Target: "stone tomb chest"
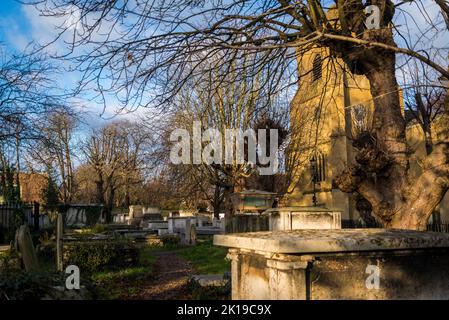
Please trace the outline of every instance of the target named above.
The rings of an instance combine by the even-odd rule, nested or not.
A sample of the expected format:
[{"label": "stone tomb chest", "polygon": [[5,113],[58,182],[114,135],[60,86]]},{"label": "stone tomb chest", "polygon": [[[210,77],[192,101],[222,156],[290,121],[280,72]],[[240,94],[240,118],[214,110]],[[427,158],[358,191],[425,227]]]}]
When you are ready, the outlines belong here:
[{"label": "stone tomb chest", "polygon": [[341,212],[327,209],[328,208],[316,207],[285,207],[281,208],[277,208],[269,209],[262,214],[269,217],[269,231],[304,229],[341,229]]},{"label": "stone tomb chest", "polygon": [[230,247],[228,256],[232,262],[232,298],[249,300],[258,299],[310,299],[314,300],[331,299],[449,299],[449,234],[442,233],[384,229],[342,229],[338,230],[298,230],[221,235],[214,236],[214,245]]}]

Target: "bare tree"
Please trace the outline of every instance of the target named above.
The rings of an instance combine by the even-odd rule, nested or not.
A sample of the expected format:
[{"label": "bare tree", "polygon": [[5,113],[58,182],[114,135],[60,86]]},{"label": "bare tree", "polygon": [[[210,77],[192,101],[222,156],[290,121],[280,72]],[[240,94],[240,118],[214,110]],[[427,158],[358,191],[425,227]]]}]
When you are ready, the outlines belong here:
[{"label": "bare tree", "polygon": [[[0,56],[0,141],[2,146],[0,150],[2,182],[7,181],[8,170],[14,171],[15,200],[20,200],[20,175],[24,151],[30,142],[40,138],[41,133],[34,125],[40,120],[51,110],[59,105],[59,99],[53,91],[54,87],[49,75],[57,70],[47,62],[46,57],[41,55],[30,56],[24,55],[20,56],[14,55],[9,57]],[[6,184],[3,183],[3,190]]]},{"label": "bare tree", "polygon": [[11,138],[15,140],[18,135],[23,136],[27,133],[30,135],[35,134],[33,127],[34,121],[42,116],[59,104],[55,94],[50,94],[54,84],[49,77],[51,73],[57,71],[46,60],[44,56],[37,55],[35,56],[13,56],[9,58],[4,57],[0,62],[0,140]]},{"label": "bare tree", "polygon": [[[87,163],[91,167],[96,176],[92,178],[96,187],[96,202],[106,206],[106,220],[111,221],[113,209],[118,190],[124,187],[127,193],[131,185],[143,182],[140,172],[144,163],[142,155],[144,145],[147,141],[147,136],[143,134],[132,124],[128,122],[124,121],[112,123],[98,130],[94,130],[84,145],[83,150]],[[127,200],[129,206],[129,196]]]},{"label": "bare tree", "polygon": [[436,138],[433,126],[438,126],[437,120],[439,120],[444,113],[444,100],[448,90],[441,85],[435,82],[435,74],[428,66],[412,61],[408,71],[407,78],[410,82],[410,87],[404,89],[404,96],[406,111],[406,122],[414,121],[419,125],[424,135],[425,146],[427,155],[431,154],[433,150],[433,146]]},{"label": "bare tree", "polygon": [[[171,143],[167,138],[172,130],[178,128],[185,128],[192,133],[194,120],[200,125],[202,130],[213,129],[221,140],[220,161],[209,164],[203,160],[200,164],[184,165],[180,168],[171,165],[167,166],[173,174],[173,181],[179,181],[184,174],[184,189],[189,190],[186,194],[186,200],[191,199],[192,191],[196,190],[201,199],[207,200],[214,209],[214,213],[217,218],[220,212],[225,211],[232,213],[231,193],[239,191],[245,186],[245,180],[256,172],[256,168],[246,163],[242,164],[235,159],[231,162],[224,162],[226,149],[225,144],[227,130],[239,130],[243,133],[248,129],[279,129],[279,126],[262,127],[262,119],[266,120],[269,113],[274,114],[276,97],[270,97],[260,96],[259,83],[263,82],[266,75],[262,70],[253,77],[248,77],[241,81],[239,72],[252,73],[254,56],[244,55],[235,59],[230,67],[225,63],[215,70],[210,68],[209,64],[217,64],[214,60],[207,61],[201,66],[208,75],[200,84],[193,77],[180,92],[172,104],[173,114],[164,127],[167,147],[163,150],[167,156],[170,152]],[[244,156],[248,161],[249,145],[248,138],[242,140],[245,144]],[[265,156],[270,156],[270,151],[268,147]],[[199,150],[190,150],[193,156]],[[270,145],[268,134],[267,145]],[[254,164],[260,165],[257,159]],[[281,141],[285,138],[281,133]],[[170,161],[166,155],[165,160]],[[206,146],[203,140],[202,146]],[[217,86],[217,82],[222,84]]]},{"label": "bare tree", "polygon": [[47,172],[54,169],[57,174],[56,180],[59,185],[60,200],[64,203],[70,203],[73,199],[75,191],[74,168],[74,159],[77,149],[75,143],[74,135],[79,125],[79,121],[78,117],[73,111],[68,108],[59,108],[48,113],[46,118],[38,124],[42,135],[34,142],[29,150],[32,158],[39,163],[43,164]]},{"label": "bare tree", "polygon": [[[343,192],[359,192],[372,206],[374,215],[388,227],[418,229],[424,229],[431,214],[449,188],[449,133],[445,134],[425,161],[422,174],[413,181],[409,174],[409,157],[406,140],[405,127],[395,73],[397,55],[421,61],[448,79],[449,73],[441,61],[433,59],[407,43],[401,47],[395,43],[394,32],[399,30],[393,23],[394,16],[407,4],[420,4],[418,0],[402,2],[395,6],[391,0],[374,0],[369,3],[379,7],[381,14],[379,29],[365,29],[365,5],[362,0],[339,0],[334,3],[334,14],[328,15],[328,8],[317,0],[300,1],[274,0],[190,1],[186,0],[108,1],[81,0],[75,2],[68,0],[39,1],[37,6],[44,15],[59,16],[69,13],[75,5],[80,17],[76,28],[61,29],[61,35],[68,31],[73,35],[70,49],[79,69],[84,73],[84,84],[98,83],[97,88],[102,95],[111,90],[127,106],[162,106],[173,99],[192,76],[200,83],[210,75],[200,67],[206,59],[214,58],[217,63],[209,68],[216,68],[226,61],[231,63],[239,52],[258,56],[253,60],[255,73],[263,69],[270,75],[260,85],[260,91],[269,96],[292,83],[295,58],[313,47],[325,47],[330,49],[330,58],[343,61],[354,72],[367,77],[374,102],[372,137],[363,143],[358,143],[357,162],[343,171],[336,183]],[[442,27],[427,19],[423,29]],[[256,75],[240,72],[241,79]],[[75,48],[83,45],[86,50],[80,54]],[[446,1],[438,3],[446,14]]]}]

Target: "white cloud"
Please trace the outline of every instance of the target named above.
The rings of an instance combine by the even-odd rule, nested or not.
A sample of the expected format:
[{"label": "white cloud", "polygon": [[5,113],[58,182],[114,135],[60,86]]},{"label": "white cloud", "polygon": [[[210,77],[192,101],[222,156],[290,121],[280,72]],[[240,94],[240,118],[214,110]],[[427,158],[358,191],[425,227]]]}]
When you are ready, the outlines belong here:
[{"label": "white cloud", "polygon": [[24,51],[31,40],[31,39],[24,34],[21,29],[17,21],[13,18],[8,16],[9,17],[0,17],[0,34],[4,35],[6,40],[8,44],[12,45],[15,50],[19,51]]}]

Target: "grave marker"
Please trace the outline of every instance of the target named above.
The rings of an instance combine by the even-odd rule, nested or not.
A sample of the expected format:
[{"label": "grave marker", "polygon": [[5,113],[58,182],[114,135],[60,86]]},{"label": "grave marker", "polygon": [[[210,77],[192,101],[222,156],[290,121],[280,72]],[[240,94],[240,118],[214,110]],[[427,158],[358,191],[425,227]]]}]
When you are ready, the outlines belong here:
[{"label": "grave marker", "polygon": [[39,270],[39,265],[38,260],[29,230],[28,225],[22,225],[17,232],[17,241],[20,254],[21,252],[23,262],[25,267],[26,271],[35,271]]}]

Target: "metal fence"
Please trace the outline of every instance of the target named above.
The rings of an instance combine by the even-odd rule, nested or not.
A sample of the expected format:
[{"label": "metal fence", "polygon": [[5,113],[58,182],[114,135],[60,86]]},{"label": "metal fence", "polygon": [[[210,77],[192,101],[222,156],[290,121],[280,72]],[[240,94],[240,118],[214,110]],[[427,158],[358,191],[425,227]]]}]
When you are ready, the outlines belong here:
[{"label": "metal fence", "polygon": [[0,205],[0,228],[8,229],[14,226],[14,222],[15,214],[18,210],[23,210],[23,212],[25,223],[31,226],[34,226],[34,208],[33,204],[13,203],[5,203]]}]

